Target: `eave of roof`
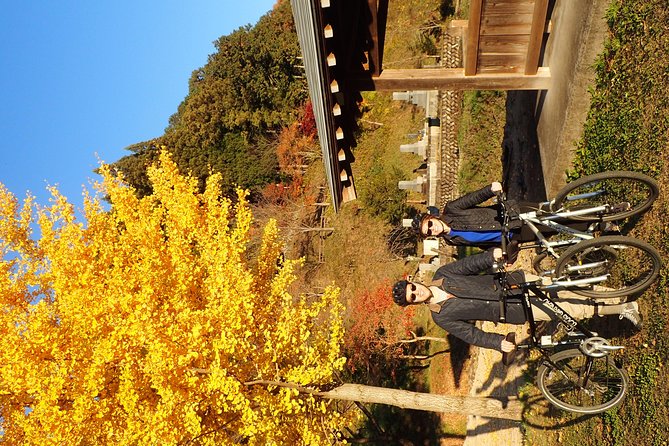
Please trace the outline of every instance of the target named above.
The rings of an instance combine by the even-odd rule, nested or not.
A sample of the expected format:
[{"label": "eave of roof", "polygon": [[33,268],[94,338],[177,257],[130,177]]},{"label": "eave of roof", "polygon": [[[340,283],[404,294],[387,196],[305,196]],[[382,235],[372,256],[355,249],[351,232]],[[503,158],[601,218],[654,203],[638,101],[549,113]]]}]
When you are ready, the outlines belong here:
[{"label": "eave of roof", "polygon": [[[355,198],[355,189],[350,164],[352,157],[348,145],[353,135],[344,135],[351,129],[342,124],[342,115],[351,113],[350,106],[343,106],[346,101],[341,97],[337,100],[336,95],[341,95],[338,89],[338,84],[332,72],[336,59],[333,53],[327,50],[326,39],[331,37],[325,35],[326,26],[323,22],[322,2],[318,0],[291,0],[296,29],[303,57],[303,61],[319,137],[327,181],[334,209],[338,210],[342,203]],[[325,2],[325,7],[329,7],[329,2]]]}]

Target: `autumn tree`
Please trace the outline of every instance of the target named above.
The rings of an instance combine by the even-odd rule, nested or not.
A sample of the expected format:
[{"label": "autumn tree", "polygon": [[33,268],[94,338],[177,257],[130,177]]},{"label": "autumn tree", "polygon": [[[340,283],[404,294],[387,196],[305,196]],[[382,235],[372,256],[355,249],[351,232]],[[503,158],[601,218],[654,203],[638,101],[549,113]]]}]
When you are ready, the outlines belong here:
[{"label": "autumn tree", "polygon": [[343,337],[342,310],[335,287],[309,298],[288,293],[298,261],[283,258],[276,225],[272,220],[262,230],[262,243],[253,259],[246,250],[251,237],[252,217],[245,193],[239,192],[235,201],[221,196],[221,176],[211,175],[201,193],[196,178],[180,175],[176,165],[164,151],[157,164],[147,170],[153,193],[141,199],[105,166],[100,169],[103,179],[96,195],[86,194],[81,220],[68,200],[52,188],[52,204],[39,207],[30,196],[20,203],[4,186],[0,188],[0,441],[9,444],[108,444],[203,445],[330,444],[350,424],[355,412],[339,412],[336,401],[389,404],[434,411],[467,411],[485,416],[520,417],[520,409],[496,400],[476,400],[341,383],[335,378],[346,362],[340,351]]},{"label": "autumn tree", "polygon": [[280,130],[276,147],[276,154],[282,181],[269,184],[262,189],[262,202],[269,204],[286,204],[292,201],[298,201],[304,193],[303,186],[304,174],[311,163],[320,158],[320,149],[316,139],[317,135],[315,119],[311,102],[307,101],[301,108],[298,119]]},{"label": "autumn tree", "polygon": [[371,370],[380,366],[386,371],[394,369],[404,352],[401,345],[398,341],[407,337],[415,325],[413,320],[414,312],[412,307],[405,311],[393,303],[391,284],[387,281],[365,291],[350,302],[349,307],[349,325],[344,343],[345,349],[349,357],[348,368],[353,372],[363,369],[367,374],[378,375],[379,370]]},{"label": "autumn tree", "polygon": [[[258,258],[249,259],[245,248],[251,236],[252,216],[243,191],[233,201],[221,196],[221,175],[209,176],[202,194],[194,177],[181,176],[169,155],[161,153],[158,163],[147,171],[153,193],[141,199],[105,166],[100,169],[103,178],[96,194],[86,194],[82,222],[71,204],[53,188],[50,206],[38,206],[30,196],[22,204],[5,187],[0,187],[0,408],[0,441],[9,444],[196,444],[205,445],[248,444],[330,444],[335,430],[347,426],[350,420],[337,411],[333,402],[299,390],[330,385],[346,360],[339,354],[343,331],[338,291],[332,287],[316,297],[293,296],[286,291],[293,278],[298,261],[282,260],[276,225],[271,221],[264,228]],[[108,196],[109,206],[99,200],[99,195]],[[292,383],[285,387],[266,383]]]},{"label": "autumn tree", "polygon": [[307,101],[301,107],[296,120],[282,129],[277,148],[277,153],[279,165],[283,172],[289,174],[297,167],[306,163],[312,162],[315,158],[320,158],[320,148],[317,141],[317,131],[314,113],[311,101]]}]

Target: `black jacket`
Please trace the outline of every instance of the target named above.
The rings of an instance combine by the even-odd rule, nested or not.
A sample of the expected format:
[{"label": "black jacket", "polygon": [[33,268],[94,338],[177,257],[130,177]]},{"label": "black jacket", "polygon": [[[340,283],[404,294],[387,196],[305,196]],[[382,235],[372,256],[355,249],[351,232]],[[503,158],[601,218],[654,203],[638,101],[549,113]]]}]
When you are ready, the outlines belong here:
[{"label": "black jacket", "polygon": [[[491,184],[483,188],[465,195],[457,199],[447,203],[440,218],[451,228],[455,230],[470,231],[488,231],[495,230],[500,231],[502,227],[502,219],[499,205],[487,206],[477,206],[496,195],[491,188]],[[454,245],[472,245],[472,243],[465,240],[460,237],[444,233],[440,236],[444,238],[447,243]],[[520,221],[515,220],[510,223],[511,229],[516,229],[523,225]],[[518,206],[512,201],[508,201],[512,208]],[[483,243],[482,246],[490,246],[495,245],[494,243]]]},{"label": "black jacket", "polygon": [[[500,350],[503,335],[484,332],[476,327],[471,321],[479,320],[499,322],[499,300],[501,293],[501,287],[496,276],[490,271],[494,263],[492,251],[488,251],[477,255],[469,256],[441,267],[435,272],[434,281],[443,280],[440,288],[457,297],[444,301],[439,312],[432,312],[433,319],[436,324],[453,335],[470,344],[486,348]],[[522,324],[526,322],[526,316],[519,298],[514,299],[513,295],[507,302],[506,323],[517,324]],[[509,274],[508,282],[512,284],[524,282],[524,272],[516,271]]]}]

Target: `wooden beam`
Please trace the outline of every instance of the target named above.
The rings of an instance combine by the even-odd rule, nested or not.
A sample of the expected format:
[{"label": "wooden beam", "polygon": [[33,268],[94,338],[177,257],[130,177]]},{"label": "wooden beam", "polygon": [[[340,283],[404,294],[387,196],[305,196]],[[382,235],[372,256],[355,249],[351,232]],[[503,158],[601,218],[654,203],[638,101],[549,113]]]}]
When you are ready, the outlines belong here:
[{"label": "wooden beam", "polygon": [[480,37],[479,50],[480,54],[487,53],[508,53],[521,54],[525,58],[527,51],[528,43],[527,36],[517,35],[508,35],[504,36],[494,35],[483,35]]},{"label": "wooden beam", "polygon": [[378,38],[377,43],[379,50],[379,58],[378,62],[379,70],[382,71],[383,67],[383,56],[384,52],[386,31],[389,5],[389,0],[378,0],[377,12],[378,34]]},{"label": "wooden beam", "polygon": [[464,71],[465,75],[470,76],[475,75],[477,71],[478,55],[479,38],[481,21],[482,7],[483,0],[471,0],[469,10],[469,20],[465,51]]},{"label": "wooden beam", "polygon": [[525,65],[525,55],[517,53],[486,53],[480,52],[479,57],[479,65],[477,75],[484,73],[489,73],[496,72],[500,73],[504,72],[523,73]]},{"label": "wooden beam", "polygon": [[356,199],[357,197],[356,189],[355,189],[353,177],[351,175],[349,178],[350,186],[346,186],[342,188],[341,197],[342,195],[342,203],[350,202],[351,201]]},{"label": "wooden beam", "polygon": [[536,74],[538,67],[540,55],[540,51],[543,43],[543,37],[546,26],[546,18],[548,7],[548,0],[535,0],[533,16],[526,59],[525,70],[524,69],[525,74],[530,75]]},{"label": "wooden beam", "polygon": [[551,82],[550,71],[548,67],[540,67],[536,75],[530,76],[519,73],[483,73],[472,76],[465,76],[463,68],[404,69],[384,70],[380,76],[372,78],[349,78],[350,86],[359,91],[371,91],[375,90],[384,91],[429,90],[435,89],[448,90],[544,90],[549,88]]},{"label": "wooden beam", "polygon": [[382,64],[384,44],[387,19],[388,0],[367,0],[370,17],[368,26],[369,36],[371,46],[368,57],[369,62],[372,75],[379,75],[382,70]]},{"label": "wooden beam", "polygon": [[368,4],[370,17],[368,26],[368,30],[372,46],[368,54],[368,63],[372,66],[367,68],[369,71],[370,67],[372,75],[379,75],[381,71],[380,59],[381,53],[379,50],[378,40],[379,29],[377,9],[377,0],[368,0]]},{"label": "wooden beam", "polygon": [[498,20],[500,16],[483,18],[480,27],[479,35],[519,35],[528,36],[531,31],[531,16],[527,16],[527,20],[523,20],[521,17],[509,16],[511,20]]},{"label": "wooden beam", "polygon": [[532,14],[533,11],[534,1],[532,0],[526,1],[488,1],[486,4],[486,14]]}]

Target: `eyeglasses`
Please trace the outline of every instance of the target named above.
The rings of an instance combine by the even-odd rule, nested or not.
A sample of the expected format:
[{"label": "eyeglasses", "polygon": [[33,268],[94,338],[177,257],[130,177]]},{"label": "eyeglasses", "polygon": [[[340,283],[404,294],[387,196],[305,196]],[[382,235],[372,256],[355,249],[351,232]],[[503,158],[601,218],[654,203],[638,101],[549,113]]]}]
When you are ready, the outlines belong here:
[{"label": "eyeglasses", "polygon": [[408,299],[407,300],[408,303],[412,303],[415,302],[416,298],[418,297],[416,293],[417,289],[417,287],[415,284],[411,283],[407,285],[407,287],[411,292]]}]

